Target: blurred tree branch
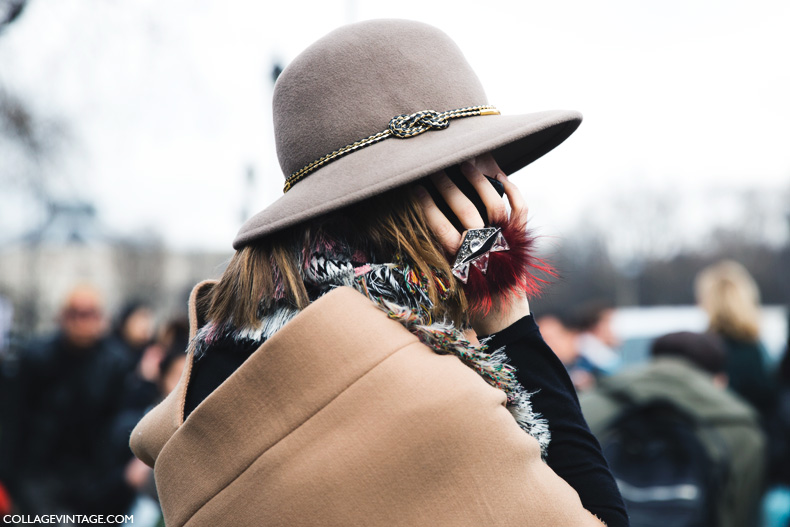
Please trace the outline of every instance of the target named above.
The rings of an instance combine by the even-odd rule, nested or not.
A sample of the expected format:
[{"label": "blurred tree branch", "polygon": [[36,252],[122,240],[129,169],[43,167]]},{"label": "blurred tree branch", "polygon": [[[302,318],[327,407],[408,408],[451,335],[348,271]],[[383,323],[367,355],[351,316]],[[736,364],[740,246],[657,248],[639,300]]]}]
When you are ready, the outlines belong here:
[{"label": "blurred tree branch", "polygon": [[28,0],[0,0],[0,33],[7,28],[7,26],[14,22],[22,13],[26,5]]},{"label": "blurred tree branch", "polygon": [[[693,285],[696,274],[706,266],[722,259],[734,259],[745,265],[757,281],[765,304],[787,304],[790,292],[790,184],[785,188],[756,189],[750,188],[706,193],[701,196],[684,196],[672,188],[667,195],[657,191],[637,193],[631,189],[624,195],[632,197],[633,203],[616,194],[598,208],[605,212],[600,216],[587,215],[570,236],[547,249],[547,258],[559,271],[560,279],[546,288],[546,295],[534,302],[537,310],[544,312],[566,312],[573,306],[592,299],[600,299],[620,305],[686,305],[695,303]],[[680,214],[677,207],[684,197],[694,209],[704,211],[700,217],[693,219],[686,214]],[[685,236],[693,221],[697,222],[697,234],[690,238]],[[723,209],[728,217],[720,216]]]},{"label": "blurred tree branch", "polygon": [[0,86],[0,126],[7,137],[19,143],[32,155],[38,157],[43,151],[45,142],[32,111],[18,98]]},{"label": "blurred tree branch", "polygon": [[0,85],[0,150],[7,161],[0,168],[0,182],[7,189],[13,188],[30,194],[43,206],[48,207],[52,191],[50,182],[42,163],[57,154],[67,135],[65,125],[57,119],[41,117],[34,112],[28,104]]}]

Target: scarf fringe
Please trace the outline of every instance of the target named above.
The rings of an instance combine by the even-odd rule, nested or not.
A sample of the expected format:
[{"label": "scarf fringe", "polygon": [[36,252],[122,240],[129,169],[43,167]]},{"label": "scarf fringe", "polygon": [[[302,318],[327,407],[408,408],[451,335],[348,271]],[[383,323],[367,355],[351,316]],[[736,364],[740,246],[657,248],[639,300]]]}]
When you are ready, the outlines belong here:
[{"label": "scarf fringe", "polygon": [[280,306],[271,311],[261,319],[259,326],[254,328],[237,328],[231,324],[227,324],[223,327],[218,327],[211,321],[200,329],[193,340],[192,347],[195,359],[200,359],[211,345],[219,341],[229,339],[240,345],[250,346],[259,345],[269,338],[300,312],[298,309],[286,306]]},{"label": "scarf fringe", "polygon": [[[548,422],[532,408],[531,398],[534,393],[527,392],[517,380],[515,368],[510,363],[503,347],[488,354],[486,344],[474,345],[451,323],[432,320],[433,305],[427,293],[427,277],[421,275],[405,263],[391,264],[367,264],[356,267],[339,253],[332,254],[328,247],[321,247],[321,251],[314,251],[311,258],[304,258],[302,268],[305,282],[313,286],[312,301],[337,287],[351,286],[368,298],[390,318],[399,322],[423,343],[437,353],[454,355],[492,386],[503,391],[507,397],[507,407],[520,427],[538,441],[544,460],[551,439]],[[200,358],[213,343],[229,339],[235,344],[247,348],[259,346],[300,312],[296,308],[276,303],[274,308],[269,307],[261,318],[258,327],[236,328],[231,322],[219,327],[210,322],[199,331],[193,342],[194,358]]]},{"label": "scarf fringe", "polygon": [[516,377],[516,369],[508,363],[509,360],[503,348],[487,353],[485,344],[477,347],[464,337],[463,333],[452,325],[439,322],[428,323],[415,311],[382,298],[368,297],[391,318],[402,324],[424,344],[438,353],[454,355],[484,378],[490,385],[505,392],[507,396],[507,407],[520,427],[538,441],[543,459],[545,459],[551,436],[547,420],[533,410],[531,396],[536,392],[528,392],[521,386]]}]

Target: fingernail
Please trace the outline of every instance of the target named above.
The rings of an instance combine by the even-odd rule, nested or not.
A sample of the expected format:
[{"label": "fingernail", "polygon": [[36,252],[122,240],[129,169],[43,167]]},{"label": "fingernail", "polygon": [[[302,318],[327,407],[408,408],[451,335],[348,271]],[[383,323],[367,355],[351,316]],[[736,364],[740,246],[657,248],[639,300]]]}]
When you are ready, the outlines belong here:
[{"label": "fingernail", "polygon": [[473,164],[468,161],[465,161],[461,163],[460,167],[463,172],[473,172],[475,168]]}]

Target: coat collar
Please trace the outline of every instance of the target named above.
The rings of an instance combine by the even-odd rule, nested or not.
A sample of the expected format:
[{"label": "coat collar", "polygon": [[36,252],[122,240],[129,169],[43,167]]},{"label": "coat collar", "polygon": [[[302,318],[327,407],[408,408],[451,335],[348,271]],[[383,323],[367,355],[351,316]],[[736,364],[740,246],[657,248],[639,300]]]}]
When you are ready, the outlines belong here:
[{"label": "coat collar", "polygon": [[[363,295],[348,287],[340,287],[315,301],[255,351],[245,363],[183,419],[186,390],[191,372],[192,352],[176,388],[162,403],[146,415],[133,432],[131,446],[136,455],[154,468],[162,505],[168,516],[166,524],[182,524],[220,489],[229,484],[263,453],[307,420],[373,367],[396,351],[419,340],[400,324],[391,320]],[[205,282],[197,285],[190,298],[190,329],[193,337],[202,321],[197,309],[198,299],[209,292],[214,283]]]}]

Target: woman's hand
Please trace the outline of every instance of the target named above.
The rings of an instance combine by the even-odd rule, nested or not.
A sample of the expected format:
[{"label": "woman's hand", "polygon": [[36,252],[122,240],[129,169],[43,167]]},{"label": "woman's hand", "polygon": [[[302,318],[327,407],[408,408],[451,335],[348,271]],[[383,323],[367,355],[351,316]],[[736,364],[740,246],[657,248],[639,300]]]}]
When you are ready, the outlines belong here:
[{"label": "woman's hand", "polygon": [[[483,201],[489,216],[488,223],[504,223],[508,218],[507,208],[504,201],[484,176],[487,175],[498,180],[503,184],[510,207],[511,219],[518,220],[519,224],[526,224],[527,207],[523,197],[515,185],[508,180],[504,173],[490,154],[485,154],[461,165],[461,171],[475,189]],[[486,335],[500,331],[530,313],[527,296],[501,295],[493,299],[493,307],[487,315],[476,317],[470,320],[472,327],[478,335]],[[453,262],[462,242],[465,231],[459,232],[437,206],[427,191],[423,187],[417,186],[416,193],[430,227],[440,242],[450,262]],[[443,198],[466,230],[482,228],[487,224],[474,205],[449,178],[444,172],[440,171],[429,176]]]}]

